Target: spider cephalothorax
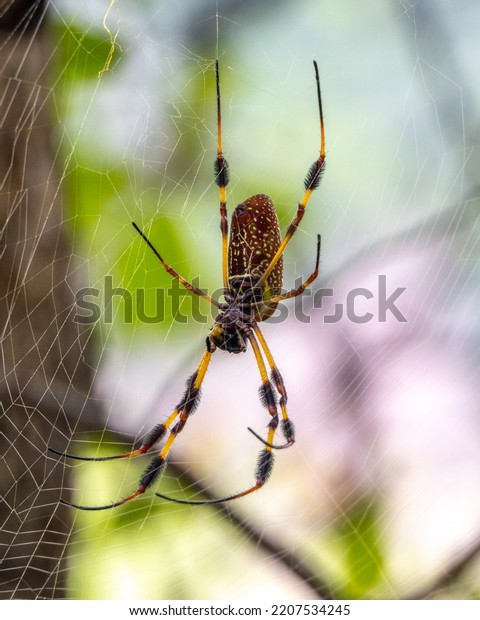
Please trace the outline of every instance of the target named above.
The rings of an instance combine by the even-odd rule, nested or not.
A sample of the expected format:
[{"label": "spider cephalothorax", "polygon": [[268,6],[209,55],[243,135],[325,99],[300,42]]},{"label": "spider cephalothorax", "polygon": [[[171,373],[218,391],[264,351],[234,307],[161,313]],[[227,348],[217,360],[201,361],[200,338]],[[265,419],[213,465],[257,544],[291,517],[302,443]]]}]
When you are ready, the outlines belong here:
[{"label": "spider cephalothorax", "polygon": [[215,320],[215,324],[207,338],[207,348],[211,353],[216,348],[232,353],[240,353],[245,352],[247,347],[246,340],[244,336],[244,330],[247,326],[249,322],[249,317],[245,315],[239,307],[228,307],[217,316]]},{"label": "spider cephalothorax", "polygon": [[[274,450],[288,447],[294,443],[294,428],[287,412],[287,396],[283,380],[258,324],[273,314],[279,302],[301,295],[317,276],[320,252],[320,236],[317,237],[317,251],[314,271],[299,287],[285,293],[282,289],[283,267],[283,252],[302,219],[311,194],[319,184],[325,165],[325,138],[318,69],[314,61],[320,119],[320,154],[310,168],[305,180],[305,193],[297,208],[297,212],[282,240],[277,216],[272,200],[264,194],[256,194],[239,204],[232,213],[230,237],[228,237],[228,221],[226,203],[226,190],[229,180],[228,165],[222,150],[222,133],[219,70],[217,61],[216,65],[217,123],[217,156],[215,162],[215,178],[220,194],[220,226],[222,237],[222,265],[224,302],[220,303],[205,292],[188,282],[167,264],[148,238],[134,222],[134,227],[155,254],[168,273],[191,292],[204,298],[219,310],[212,328],[206,340],[206,349],[197,368],[187,381],[185,392],[174,410],[163,423],[157,425],[147,434],[139,448],[127,453],[104,457],[80,457],[52,450],[57,454],[81,460],[101,461],[132,457],[149,452],[155,445],[166,437],[164,444],[151,460],[136,489],[131,495],[110,504],[99,506],[83,506],[60,500],[66,504],[85,510],[103,510],[124,504],[144,493],[159,476],[165,467],[172,445],[199,403],[202,384],[212,356],[217,348],[230,353],[244,353],[250,343],[261,376],[260,399],[270,416],[266,439],[249,429],[264,445],[260,453],[255,473],[255,483],[245,490],[219,499],[195,501],[175,499],[156,493],[161,498],[180,503],[195,504],[210,504],[228,501],[250,494],[263,486],[272,471]],[[285,441],[279,445],[274,444],[275,434],[279,425]],[[270,370],[270,378],[266,366],[265,359]]]}]

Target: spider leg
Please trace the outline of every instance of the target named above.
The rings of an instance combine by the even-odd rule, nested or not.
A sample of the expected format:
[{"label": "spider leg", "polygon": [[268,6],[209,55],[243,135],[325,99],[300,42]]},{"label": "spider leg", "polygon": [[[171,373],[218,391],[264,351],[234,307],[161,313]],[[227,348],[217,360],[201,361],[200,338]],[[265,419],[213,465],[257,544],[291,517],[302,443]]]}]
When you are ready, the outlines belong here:
[{"label": "spider leg", "polygon": [[[274,437],[279,421],[276,399],[272,387],[265,365],[260,348],[255,337],[255,334],[261,343],[263,350],[268,352],[267,358],[271,367],[276,368],[274,364],[273,359],[264,339],[257,325],[253,326],[254,333],[249,330],[245,333],[252,347],[260,374],[262,382],[259,391],[262,404],[268,409],[271,419],[268,425],[268,434],[267,439],[262,442],[270,449],[275,447],[273,443]],[[277,385],[281,385],[282,391],[278,390],[281,396],[281,406],[283,418],[283,423],[288,419],[285,408],[286,398],[286,394],[281,376],[278,372],[279,382],[275,381]],[[287,437],[288,445],[294,442]],[[255,436],[259,436],[250,429],[249,429]]]},{"label": "spider leg", "polygon": [[261,287],[267,280],[278,261],[282,255],[287,245],[294,234],[304,215],[306,207],[312,193],[319,186],[326,162],[325,135],[323,114],[319,76],[317,63],[314,60],[314,64],[316,83],[320,122],[320,151],[318,159],[314,161],[310,168],[304,181],[305,193],[301,201],[298,206],[296,215],[290,225],[283,240],[269,265],[256,284],[257,287]]},{"label": "spider leg", "polygon": [[[289,442],[282,444],[274,444],[269,442],[263,438],[260,434],[255,431],[250,427],[247,427],[248,431],[252,433],[260,442],[272,449],[279,450],[285,449],[289,447],[294,443],[294,439]],[[293,428],[293,425],[290,421],[290,428]]]},{"label": "spider leg", "polygon": [[[282,421],[281,425],[282,431],[287,443],[278,445],[273,444],[270,437],[266,440],[262,439],[257,433],[250,428],[248,430],[261,441],[266,445],[276,449],[283,449],[291,446],[295,441],[295,435],[294,426],[287,413],[287,402],[288,398],[284,382],[281,374],[274,360],[273,356],[259,327],[255,324],[253,328],[255,335],[259,342],[267,360],[271,370],[271,377],[280,396],[279,402],[282,415]],[[258,362],[259,358],[265,369],[260,353],[258,351],[257,362],[260,370],[260,365]]]},{"label": "spider leg", "polygon": [[315,268],[311,275],[297,288],[291,290],[284,294],[270,298],[269,302],[276,304],[282,301],[301,295],[310,284],[317,278],[319,269],[320,252],[321,246],[321,236],[317,234],[317,248]]},{"label": "spider leg", "polygon": [[71,503],[60,499],[61,503],[81,510],[92,511],[98,511],[113,508],[127,503],[143,494],[162,473],[166,465],[166,460],[176,437],[183,429],[189,417],[199,404],[202,384],[214,349],[205,351],[197,369],[187,381],[185,393],[176,408],[163,425],[158,425],[164,427],[162,436],[178,417],[177,421],[173,426],[166,442],[158,454],[154,456],[141,477],[136,491],[129,496],[111,504],[99,506],[87,506]]},{"label": "spider leg", "polygon": [[287,443],[282,448],[294,443],[294,434],[293,425],[287,416],[285,407],[286,401],[286,393],[281,376],[274,363],[270,352],[258,327],[254,326],[253,331],[248,328],[243,332],[251,344],[261,376],[262,382],[260,393],[262,402],[267,408],[271,416],[268,426],[267,440],[263,439],[250,429],[252,433],[264,443],[266,447],[260,452],[255,473],[255,484],[243,491],[221,498],[206,500],[179,500],[157,492],[157,496],[165,500],[180,504],[195,505],[203,505],[216,504],[234,500],[250,494],[264,486],[271,474],[274,463],[274,455],[272,450],[278,448],[273,443],[275,432],[279,421],[275,398],[272,387],[265,365],[260,348],[255,338],[256,333],[266,353],[269,363],[273,364],[272,371],[276,383],[283,400],[282,411],[284,418],[282,422],[282,429],[287,439]]},{"label": "spider leg", "polygon": [[217,59],[215,64],[216,78],[217,121],[217,156],[214,164],[215,180],[219,188],[220,196],[220,226],[222,238],[222,265],[223,283],[224,289],[227,289],[229,284],[228,275],[228,221],[226,203],[226,188],[229,182],[229,168],[228,163],[223,154],[222,139],[221,97],[220,92],[219,64]]},{"label": "spider leg", "polygon": [[134,457],[147,453],[164,435],[168,427],[169,419],[166,422],[155,426],[147,435],[143,441],[142,445],[137,449],[129,452],[116,455],[111,455],[99,457],[88,457],[71,454],[66,452],[62,452],[50,447],[47,449],[51,452],[59,456],[76,460],[85,461],[93,461],[97,462],[102,461],[106,461]]},{"label": "spider leg", "polygon": [[220,308],[220,304],[205,292],[190,283],[181,276],[169,265],[166,262],[148,238],[135,222],[132,222],[132,225],[154,253],[165,269],[172,277],[176,279],[189,291],[205,299],[218,308]]}]

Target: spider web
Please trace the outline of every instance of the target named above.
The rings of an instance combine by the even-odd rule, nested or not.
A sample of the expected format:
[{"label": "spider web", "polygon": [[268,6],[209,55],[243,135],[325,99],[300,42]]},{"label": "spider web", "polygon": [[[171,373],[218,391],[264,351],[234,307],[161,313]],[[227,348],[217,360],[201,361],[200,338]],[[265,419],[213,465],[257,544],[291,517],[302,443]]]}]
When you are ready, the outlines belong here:
[{"label": "spider web", "polygon": [[[338,598],[477,597],[480,508],[477,491],[480,477],[478,406],[479,295],[478,80],[478,7],[476,1],[372,2],[277,2],[274,9],[256,1],[114,2],[55,0],[47,3],[14,1],[1,3],[2,97],[1,117],[2,284],[1,481],[1,597],[109,599],[305,599],[328,595]],[[205,302],[171,297],[171,281],[130,226],[136,220],[178,272],[212,294],[222,282],[217,192],[212,171],[216,145],[214,59],[220,58],[225,152],[230,162],[229,211],[246,196],[263,191],[274,198],[283,232],[293,217],[307,169],[318,153],[318,126],[312,58],[319,62],[327,128],[327,171],[285,256],[285,287],[312,271],[317,231],[322,233],[322,273],[313,290],[332,289],[333,295],[307,295],[302,308],[292,303],[288,315],[262,327],[285,381],[298,440],[293,448],[277,454],[272,478],[262,491],[226,507],[188,507],[162,502],[151,493],[116,510],[84,514],[58,504],[59,498],[97,506],[131,494],[147,462],[73,463],[48,455],[47,447],[93,456],[126,451],[172,410],[201,355],[213,316]],[[158,490],[179,498],[221,496],[251,485],[259,446],[246,429],[264,430],[268,417],[258,401],[259,374],[250,351],[240,357],[216,352],[204,383],[201,405],[177,440]],[[86,287],[101,312],[94,322],[77,322],[75,296]],[[403,288],[397,306],[406,322],[389,310],[381,321],[379,299]],[[330,319],[342,304],[342,320]]]}]

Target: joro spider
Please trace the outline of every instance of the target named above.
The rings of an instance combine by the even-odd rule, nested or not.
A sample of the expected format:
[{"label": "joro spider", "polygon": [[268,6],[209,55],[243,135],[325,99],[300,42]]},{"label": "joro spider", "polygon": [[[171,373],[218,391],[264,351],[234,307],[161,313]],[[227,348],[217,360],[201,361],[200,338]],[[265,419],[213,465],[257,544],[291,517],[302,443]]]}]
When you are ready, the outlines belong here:
[{"label": "joro spider", "polygon": [[[179,500],[159,493],[154,493],[160,498],[182,504],[212,504],[230,501],[250,494],[263,486],[271,474],[274,462],[274,450],[287,448],[295,442],[294,426],[287,413],[287,395],[284,382],[258,324],[273,314],[279,302],[301,295],[317,277],[320,257],[320,235],[317,236],[317,249],[314,272],[297,288],[282,294],[283,253],[301,221],[312,193],[319,185],[325,166],[325,136],[318,66],[314,63],[320,122],[320,150],[318,159],[311,165],[304,182],[305,192],[297,211],[282,241],[276,210],[271,199],[263,194],[253,195],[237,206],[232,215],[230,237],[228,241],[228,223],[226,201],[226,188],[229,182],[229,168],[222,149],[222,131],[219,68],[216,60],[217,142],[217,155],[214,166],[215,179],[220,195],[220,225],[222,240],[222,270],[225,302],[221,303],[188,282],[167,264],[148,238],[134,222],[133,226],[171,276],[176,279],[189,291],[207,300],[219,310],[212,329],[206,339],[206,349],[197,368],[187,381],[184,394],[174,411],[164,422],[155,426],[147,435],[138,449],[123,454],[101,457],[82,457],[50,449],[53,453],[65,457],[85,461],[104,461],[133,457],[147,453],[166,436],[166,440],[158,454],[153,457],[141,478],[136,491],[124,499],[103,506],[84,506],[60,500],[63,504],[83,510],[105,510],[125,504],[143,494],[161,475],[174,442],[199,404],[201,387],[212,356],[217,348],[235,354],[245,352],[250,342],[261,377],[260,399],[270,416],[266,440],[250,428],[250,432],[265,445],[259,455],[255,476],[255,483],[245,490],[221,498],[202,501]],[[275,444],[275,435],[279,422],[285,443]],[[271,380],[265,366],[264,356],[271,370]],[[280,423],[277,402],[280,406],[282,419]]]}]

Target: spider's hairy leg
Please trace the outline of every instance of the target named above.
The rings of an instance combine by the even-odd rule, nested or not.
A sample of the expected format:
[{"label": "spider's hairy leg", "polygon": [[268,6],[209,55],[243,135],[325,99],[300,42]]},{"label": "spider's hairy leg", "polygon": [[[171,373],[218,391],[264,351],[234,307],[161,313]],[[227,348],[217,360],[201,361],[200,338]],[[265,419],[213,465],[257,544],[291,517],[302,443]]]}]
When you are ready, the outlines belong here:
[{"label": "spider's hairy leg", "polygon": [[136,491],[131,495],[116,502],[110,504],[99,506],[89,506],[77,504],[60,499],[60,503],[83,511],[98,511],[105,510],[117,507],[127,503],[133,500],[145,492],[150,485],[157,479],[162,472],[165,466],[165,462],[162,462],[160,458],[156,455],[151,461],[141,478]]},{"label": "spider's hairy leg", "polygon": [[71,454],[66,452],[62,452],[50,447],[47,449],[51,452],[59,456],[76,460],[85,461],[106,461],[134,457],[147,453],[164,435],[168,427],[168,419],[167,422],[156,425],[146,436],[141,445],[138,449],[128,452],[115,455],[111,455],[99,457],[88,457]]},{"label": "spider's hairy leg", "polygon": [[184,427],[188,418],[195,410],[199,403],[202,384],[214,349],[205,351],[197,369],[188,379],[184,395],[175,409],[163,425],[164,429],[163,433],[177,420],[171,429],[167,441],[158,455],[154,456],[141,477],[136,491],[129,496],[111,504],[99,506],[87,506],[71,503],[60,499],[61,503],[81,510],[92,511],[99,511],[117,507],[135,499],[144,493],[162,473],[166,465],[167,458],[175,439]]},{"label": "spider's hairy leg", "polygon": [[305,193],[298,206],[296,215],[290,225],[280,246],[275,254],[266,270],[262,275],[256,285],[260,287],[266,282],[276,264],[282,255],[287,245],[294,234],[304,215],[306,207],[312,193],[319,185],[325,168],[326,162],[325,132],[319,75],[317,61],[313,61],[314,66],[316,82],[320,124],[320,149],[319,156],[310,167],[304,182]]},{"label": "spider's hairy leg", "polygon": [[[278,424],[278,413],[276,416],[276,424],[272,434],[270,434],[271,421],[269,427],[269,437],[265,440],[257,433],[250,428],[248,430],[263,443],[268,447],[275,449],[283,449],[291,446],[295,441],[295,435],[294,426],[287,413],[287,403],[288,397],[282,376],[276,365],[275,361],[263,335],[258,326],[255,323],[252,327],[253,331],[261,346],[270,367],[272,380],[275,384],[277,390],[280,395],[279,403],[282,415],[281,430],[287,442],[279,445],[273,444],[273,435]],[[262,379],[262,387],[266,385],[265,378],[268,382],[268,377],[259,347],[254,345],[250,338]]]},{"label": "spider's hairy leg", "polygon": [[163,258],[145,234],[134,221],[132,224],[141,237],[147,244],[161,263],[165,269],[173,278],[177,280],[189,291],[205,299],[218,308],[221,307],[219,303],[204,291],[194,286],[177,273]]},{"label": "spider's hairy leg", "polygon": [[[249,329],[246,335],[252,347],[260,374],[262,382],[259,391],[261,403],[268,411],[271,417],[268,427],[268,434],[267,438],[263,443],[271,449],[273,445],[274,436],[279,422],[279,419],[276,400],[272,385],[267,372],[260,348],[254,335]],[[255,333],[259,332],[258,327]]]},{"label": "spider's hairy leg", "polygon": [[220,196],[220,226],[222,238],[222,265],[223,285],[226,290],[228,287],[228,222],[226,202],[226,188],[229,182],[229,168],[228,163],[223,153],[222,138],[222,127],[221,104],[219,66],[217,59],[215,64],[216,82],[217,120],[217,156],[214,165],[215,181],[219,188]]},{"label": "spider's hairy leg", "polygon": [[[222,498],[196,501],[194,500],[179,500],[160,493],[156,493],[157,497],[176,503],[192,505],[206,505],[222,503],[243,497],[252,493],[264,486],[271,474],[274,463],[274,453],[271,451],[277,447],[273,443],[275,432],[279,422],[276,402],[271,383],[269,379],[259,346],[252,331],[246,327],[244,334],[251,344],[253,349],[262,380],[262,384],[260,388],[260,392],[262,403],[267,407],[271,417],[268,427],[268,432],[266,441],[260,438],[266,447],[260,451],[255,472],[255,484],[243,491]],[[290,441],[285,447],[294,441]]]},{"label": "spider's hairy leg", "polygon": [[314,270],[310,276],[297,288],[291,290],[284,294],[277,296],[271,298],[270,302],[276,304],[282,301],[301,295],[312,282],[317,278],[319,270],[319,266],[321,245],[321,236],[317,234],[317,244],[316,261]]}]

